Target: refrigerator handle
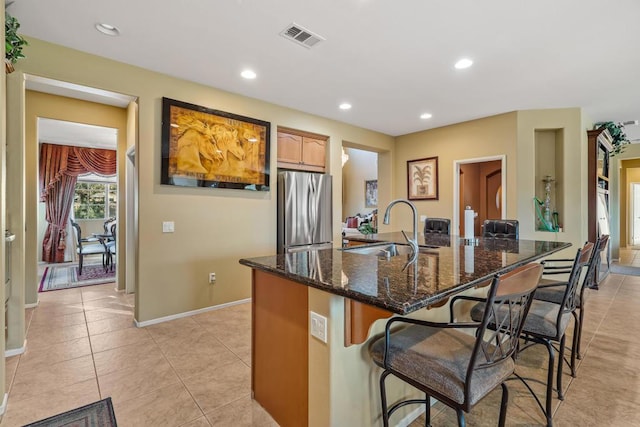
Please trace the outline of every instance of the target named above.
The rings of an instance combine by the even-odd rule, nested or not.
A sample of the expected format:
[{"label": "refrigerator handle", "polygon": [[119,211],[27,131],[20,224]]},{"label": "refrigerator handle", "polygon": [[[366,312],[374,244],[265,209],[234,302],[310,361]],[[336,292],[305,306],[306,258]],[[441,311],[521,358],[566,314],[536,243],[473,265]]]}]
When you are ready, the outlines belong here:
[{"label": "refrigerator handle", "polygon": [[311,239],[312,243],[315,243],[316,230],[317,224],[317,208],[316,210],[317,202],[317,194],[316,183],[312,176],[309,176],[309,202],[307,206],[308,212],[309,225],[309,229],[311,233]]}]

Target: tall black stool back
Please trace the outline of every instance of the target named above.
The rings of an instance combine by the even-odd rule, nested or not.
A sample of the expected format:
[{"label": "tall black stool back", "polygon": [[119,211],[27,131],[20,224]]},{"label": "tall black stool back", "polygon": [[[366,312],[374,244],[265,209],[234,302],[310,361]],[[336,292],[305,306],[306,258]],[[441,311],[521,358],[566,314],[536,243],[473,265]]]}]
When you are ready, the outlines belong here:
[{"label": "tall black stool back", "polygon": [[498,238],[519,239],[519,222],[516,220],[489,219],[484,221],[482,228],[482,237],[489,238]]},{"label": "tall black stool back", "polygon": [[439,234],[450,235],[450,219],[444,218],[426,218],[424,226],[424,234]]}]

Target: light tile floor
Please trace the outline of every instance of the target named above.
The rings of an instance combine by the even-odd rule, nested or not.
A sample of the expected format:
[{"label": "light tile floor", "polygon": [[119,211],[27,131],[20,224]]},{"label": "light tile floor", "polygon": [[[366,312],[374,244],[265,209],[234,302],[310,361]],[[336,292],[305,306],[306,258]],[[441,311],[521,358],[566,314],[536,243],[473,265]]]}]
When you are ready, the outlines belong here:
[{"label": "light tile floor", "polygon": [[637,267],[640,267],[640,247],[636,246],[629,246],[631,247],[620,248],[618,264],[622,265]]},{"label": "light tile floor", "polygon": [[39,307],[27,311],[27,351],[22,355],[6,359],[6,386],[9,391],[8,409],[0,425],[6,427],[19,426],[111,396],[119,426],[271,426],[277,425],[262,408],[250,399],[250,304],[243,304],[143,328],[135,328],[133,321],[133,296],[114,291],[114,283],[58,291],[41,293]]},{"label": "light tile floor", "polygon": [[[110,396],[113,400],[119,426],[276,426],[269,415],[250,398],[250,304],[244,304],[143,328],[133,326],[133,296],[114,291],[113,283],[41,294],[39,307],[27,311],[27,353],[6,359],[6,377],[9,394],[8,408],[0,427],[18,426]],[[584,357],[579,366],[576,380],[564,374],[565,401],[556,401],[554,421],[556,426],[640,426],[640,360],[640,342],[630,331],[640,320],[640,277],[611,274],[603,281],[599,291],[589,291],[583,342]],[[513,426],[543,425],[543,417],[531,397],[517,381],[512,381],[507,424]],[[499,392],[495,392],[477,405],[467,417],[468,426],[497,426]],[[528,377],[542,379],[546,368],[546,352],[542,346],[535,346],[523,353],[518,362],[518,372]],[[456,426],[454,411],[439,406],[433,417],[435,426]],[[534,388],[542,395],[543,385],[534,383]]]}]

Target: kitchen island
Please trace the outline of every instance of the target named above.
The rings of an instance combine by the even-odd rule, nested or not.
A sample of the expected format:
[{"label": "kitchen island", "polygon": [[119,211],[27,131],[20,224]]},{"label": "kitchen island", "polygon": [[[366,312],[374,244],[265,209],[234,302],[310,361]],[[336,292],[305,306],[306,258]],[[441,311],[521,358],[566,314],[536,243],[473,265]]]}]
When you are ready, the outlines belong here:
[{"label": "kitchen island", "polygon": [[[455,236],[420,236],[421,251],[414,263],[408,263],[409,255],[383,256],[357,253],[363,246],[349,250],[328,249],[307,251],[240,260],[241,264],[252,267],[252,389],[256,400],[283,426],[331,426],[336,425],[367,426],[379,424],[378,370],[369,359],[366,341],[381,331],[384,322],[377,322],[370,332],[370,325],[376,320],[397,314],[446,319],[441,309],[425,310],[444,303],[452,295],[464,292],[483,292],[474,290],[476,286],[485,284],[492,276],[547,256],[568,247],[569,243],[525,240],[479,239],[468,244]],[[327,318],[326,343],[310,335],[310,310]],[[384,233],[377,241],[404,243],[402,233]],[[391,399],[413,392],[404,385],[396,384],[391,387]]]}]

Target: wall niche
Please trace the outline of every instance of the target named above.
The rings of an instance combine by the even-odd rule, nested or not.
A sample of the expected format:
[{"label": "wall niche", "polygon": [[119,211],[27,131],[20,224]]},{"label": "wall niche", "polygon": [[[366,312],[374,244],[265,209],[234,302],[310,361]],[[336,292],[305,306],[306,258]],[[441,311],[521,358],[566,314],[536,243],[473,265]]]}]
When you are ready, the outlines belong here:
[{"label": "wall niche", "polygon": [[562,214],[565,210],[564,205],[564,129],[536,129],[534,138],[535,146],[535,199],[533,204],[536,211],[534,227],[536,231],[561,232],[564,228],[564,219]]}]

